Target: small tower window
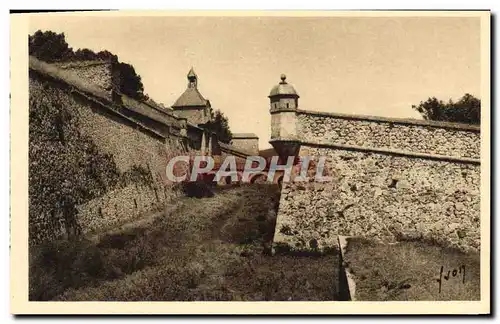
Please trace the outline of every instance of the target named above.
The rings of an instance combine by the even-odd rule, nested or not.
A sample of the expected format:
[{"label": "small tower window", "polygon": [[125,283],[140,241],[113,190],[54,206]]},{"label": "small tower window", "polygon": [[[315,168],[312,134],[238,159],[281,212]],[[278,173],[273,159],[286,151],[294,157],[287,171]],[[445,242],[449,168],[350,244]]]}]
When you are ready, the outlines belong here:
[{"label": "small tower window", "polygon": [[289,103],[286,103],[286,107],[288,110],[289,106]]}]

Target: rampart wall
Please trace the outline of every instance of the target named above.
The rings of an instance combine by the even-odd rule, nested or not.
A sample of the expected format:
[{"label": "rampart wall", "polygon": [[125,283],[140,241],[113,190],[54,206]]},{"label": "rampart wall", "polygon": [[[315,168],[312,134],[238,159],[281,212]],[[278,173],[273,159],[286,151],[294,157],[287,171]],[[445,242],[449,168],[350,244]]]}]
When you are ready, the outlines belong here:
[{"label": "rampart wall", "polygon": [[30,245],[68,236],[88,233],[95,230],[111,227],[162,207],[178,194],[174,187],[164,181],[167,158],[176,154],[199,150],[197,138],[201,138],[200,129],[194,127],[189,138],[188,131],[189,127],[183,119],[120,95],[118,99],[110,93],[113,89],[109,85],[111,74],[105,71],[96,72],[94,67],[109,68],[106,64],[89,65],[92,72],[71,73],[68,69],[61,69],[30,58],[30,123],[29,164],[30,190],[29,195]]},{"label": "rampart wall", "polygon": [[304,182],[283,184],[282,192],[274,241],[275,246],[301,250],[306,249],[327,249],[336,246],[337,235],[358,235],[388,241],[407,239],[426,239],[461,248],[478,250],[480,246],[480,130],[477,126],[433,122],[298,111],[296,115],[297,138],[300,145],[299,155],[327,156],[327,171],[332,177],[332,181],[325,183]]}]

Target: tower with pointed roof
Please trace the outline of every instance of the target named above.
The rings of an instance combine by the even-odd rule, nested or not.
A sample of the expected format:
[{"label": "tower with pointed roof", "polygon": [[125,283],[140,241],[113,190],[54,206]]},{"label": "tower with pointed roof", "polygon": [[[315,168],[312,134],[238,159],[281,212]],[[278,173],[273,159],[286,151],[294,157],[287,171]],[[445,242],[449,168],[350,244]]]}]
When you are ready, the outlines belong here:
[{"label": "tower with pointed roof", "polygon": [[271,143],[279,155],[283,157],[288,156],[297,155],[300,146],[298,141],[297,126],[297,118],[296,114],[298,107],[298,102],[299,96],[296,91],[295,88],[286,81],[286,75],[282,74],[281,77],[281,82],[272,88],[269,95],[270,103],[271,125]]},{"label": "tower with pointed roof", "polygon": [[172,108],[176,114],[187,119],[191,123],[197,125],[205,125],[211,118],[211,108],[209,100],[205,99],[199,91],[198,88],[198,77],[192,67],[187,74],[188,83],[187,88],[184,92],[175,102],[172,106]]}]

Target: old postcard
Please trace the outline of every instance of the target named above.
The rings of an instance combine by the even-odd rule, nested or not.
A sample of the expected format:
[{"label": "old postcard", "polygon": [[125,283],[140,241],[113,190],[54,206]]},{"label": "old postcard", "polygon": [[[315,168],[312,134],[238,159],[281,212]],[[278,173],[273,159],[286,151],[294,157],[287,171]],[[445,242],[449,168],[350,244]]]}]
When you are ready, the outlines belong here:
[{"label": "old postcard", "polygon": [[294,12],[112,11],[100,12],[12,14],[11,83],[12,148],[11,171],[11,311],[16,314],[485,314],[490,313],[490,11],[354,11]]}]

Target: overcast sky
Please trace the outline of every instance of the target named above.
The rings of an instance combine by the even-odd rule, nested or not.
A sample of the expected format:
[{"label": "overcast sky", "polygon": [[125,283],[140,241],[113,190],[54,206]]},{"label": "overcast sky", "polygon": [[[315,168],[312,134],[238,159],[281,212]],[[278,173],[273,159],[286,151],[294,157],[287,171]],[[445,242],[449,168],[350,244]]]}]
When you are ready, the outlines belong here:
[{"label": "overcast sky", "polygon": [[467,92],[480,98],[480,18],[428,17],[417,18],[277,17],[88,17],[51,14],[32,17],[30,24],[30,34],[39,29],[65,33],[67,42],[73,49],[88,48],[97,51],[105,49],[117,55],[121,61],[132,64],[142,78],[146,93],[156,101],[171,106],[186,88],[188,71],[192,65],[199,78],[199,89],[215,109],[219,109],[228,117],[232,132],[252,132],[260,136],[260,148],[269,147],[270,129],[269,101],[267,97],[271,88],[280,81],[280,74],[285,73],[300,95],[299,109],[392,117],[421,118],[410,106],[433,96],[445,100],[458,98]]}]

